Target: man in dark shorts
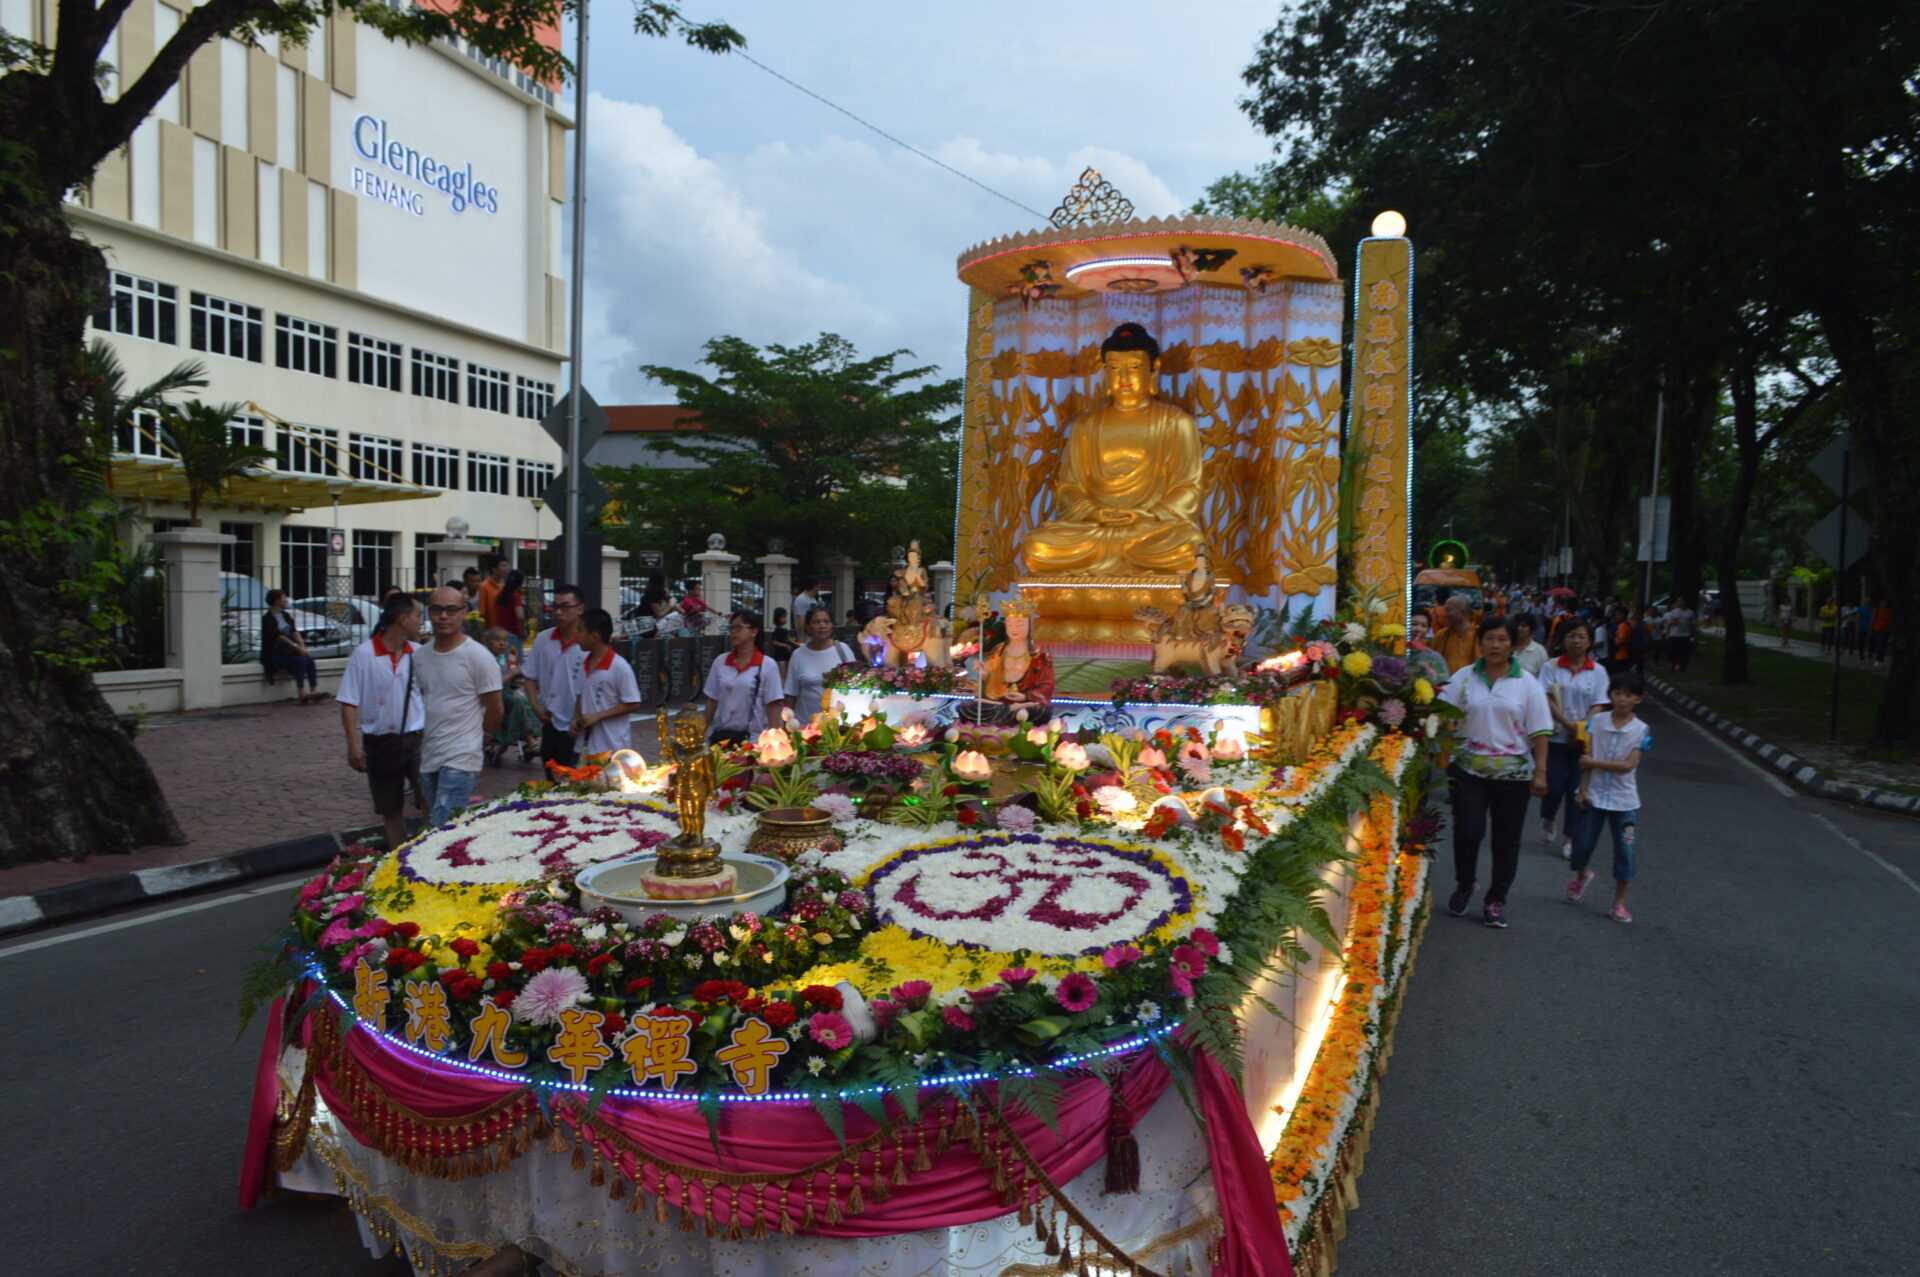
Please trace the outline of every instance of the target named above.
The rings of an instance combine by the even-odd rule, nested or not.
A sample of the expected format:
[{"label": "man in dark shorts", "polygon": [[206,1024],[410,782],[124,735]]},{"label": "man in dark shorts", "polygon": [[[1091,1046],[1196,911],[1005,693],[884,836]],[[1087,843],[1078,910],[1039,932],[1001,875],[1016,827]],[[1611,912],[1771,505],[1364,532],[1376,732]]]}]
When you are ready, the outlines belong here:
[{"label": "man in dark shorts", "polygon": [[411,596],[396,593],[388,598],[373,635],[350,656],[337,694],[351,768],[366,773],[376,813],[382,818],[389,848],[405,840],[404,794],[407,783],[414,785],[416,804],[424,814],[425,804],[418,777],[422,734],[425,723],[424,700],[413,669],[414,643],[420,636],[420,606]]}]

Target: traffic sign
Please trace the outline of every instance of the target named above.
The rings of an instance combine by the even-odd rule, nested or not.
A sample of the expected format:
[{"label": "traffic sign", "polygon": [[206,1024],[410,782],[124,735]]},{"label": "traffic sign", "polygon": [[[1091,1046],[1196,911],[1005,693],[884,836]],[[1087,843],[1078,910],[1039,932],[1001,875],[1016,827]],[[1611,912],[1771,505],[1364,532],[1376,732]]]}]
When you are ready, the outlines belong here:
[{"label": "traffic sign", "polygon": [[1651,551],[1654,562],[1667,562],[1669,558],[1671,511],[1671,497],[1656,498],[1643,497],[1639,499],[1639,522],[1636,561],[1647,562]]},{"label": "traffic sign", "polygon": [[1870,543],[1871,529],[1867,521],[1857,514],[1847,515],[1845,555],[1847,562],[1840,564],[1840,527],[1842,508],[1837,506],[1807,532],[1806,542],[1810,550],[1838,571],[1844,572],[1864,558]]},{"label": "traffic sign", "polygon": [[[610,422],[605,411],[582,386],[581,393],[580,451],[583,459],[609,428]],[[571,395],[564,394],[557,398],[541,422],[541,428],[564,450],[567,446],[571,412]]]},{"label": "traffic sign", "polygon": [[[583,474],[580,493],[582,522],[589,528],[593,526],[596,516],[612,496],[589,467]],[[564,524],[567,508],[567,494],[568,472],[563,468],[553,476],[543,493],[543,498]]]},{"label": "traffic sign", "polygon": [[[1851,445],[1848,434],[1842,431],[1811,461],[1809,468],[1836,496],[1842,494],[1843,472],[1847,463],[1846,455]],[[1857,482],[1850,485],[1857,488]]]}]

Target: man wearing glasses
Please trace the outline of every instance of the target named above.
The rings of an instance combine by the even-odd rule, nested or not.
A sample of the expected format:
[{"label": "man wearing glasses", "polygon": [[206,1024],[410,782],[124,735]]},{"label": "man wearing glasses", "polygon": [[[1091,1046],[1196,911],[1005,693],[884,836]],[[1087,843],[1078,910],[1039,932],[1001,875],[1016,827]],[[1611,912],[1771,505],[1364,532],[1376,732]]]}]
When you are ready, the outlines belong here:
[{"label": "man wearing glasses", "polygon": [[430,803],[428,826],[440,826],[467,804],[484,765],[485,738],[497,728],[504,713],[500,667],[489,651],[463,631],[469,602],[460,588],[442,587],[433,592],[427,610],[434,641],[415,652],[415,678],[425,698],[426,722],[421,755],[422,785]]},{"label": "man wearing glasses", "polygon": [[566,766],[577,766],[578,751],[571,727],[584,677],[585,650],[578,644],[584,604],[578,586],[561,584],[552,591],[556,626],[540,633],[523,668],[524,689],[535,712],[542,722],[542,758]]}]

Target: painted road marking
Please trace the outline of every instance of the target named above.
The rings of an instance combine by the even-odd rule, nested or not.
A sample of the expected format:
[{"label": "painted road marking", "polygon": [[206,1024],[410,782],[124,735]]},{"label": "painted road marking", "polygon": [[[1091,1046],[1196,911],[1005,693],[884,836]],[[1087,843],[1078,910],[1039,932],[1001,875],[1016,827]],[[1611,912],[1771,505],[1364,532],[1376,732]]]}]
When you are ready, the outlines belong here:
[{"label": "painted road marking", "polygon": [[1867,847],[1826,816],[1818,813],[1809,813],[1813,819],[1824,826],[1843,842],[1890,873],[1918,896],[1920,896],[1920,884],[1901,869]]},{"label": "painted road marking", "polygon": [[222,896],[161,910],[140,916],[51,936],[0,949],[0,959],[140,926],[222,906],[262,895],[288,891],[312,875],[302,873]]}]

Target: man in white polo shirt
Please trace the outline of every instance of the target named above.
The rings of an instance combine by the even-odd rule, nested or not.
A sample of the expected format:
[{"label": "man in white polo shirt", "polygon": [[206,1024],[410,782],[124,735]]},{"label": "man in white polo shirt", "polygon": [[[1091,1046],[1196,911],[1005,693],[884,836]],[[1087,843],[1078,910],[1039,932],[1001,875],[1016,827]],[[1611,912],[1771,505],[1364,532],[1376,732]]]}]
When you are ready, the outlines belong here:
[{"label": "man in white polo shirt", "polygon": [[612,647],[613,622],[610,614],[601,608],[585,612],[581,632],[581,646],[586,655],[582,687],[574,721],[575,740],[582,755],[594,755],[632,748],[631,716],[642,710],[640,691],[631,664]]},{"label": "man in white polo shirt", "polygon": [[572,732],[572,723],[583,678],[585,654],[577,642],[584,603],[577,585],[558,585],[552,594],[556,625],[538,634],[525,665],[523,687],[537,716],[542,721],[542,754],[545,761],[571,766],[577,765],[578,751]]},{"label": "man in white polo shirt", "polygon": [[485,737],[497,728],[504,712],[500,666],[488,650],[463,632],[468,603],[461,589],[443,586],[432,594],[427,608],[434,641],[415,652],[416,678],[425,695],[426,721],[420,767],[429,806],[428,825],[437,827],[466,805],[483,768]]},{"label": "man in white polo shirt", "polygon": [[395,592],[384,607],[372,637],[350,655],[337,694],[351,768],[366,773],[376,812],[382,819],[389,849],[405,841],[404,788],[410,780],[414,785],[417,805],[425,812],[425,800],[418,780],[421,736],[426,721],[423,694],[415,681],[413,640],[418,639],[419,606],[411,596]]}]

